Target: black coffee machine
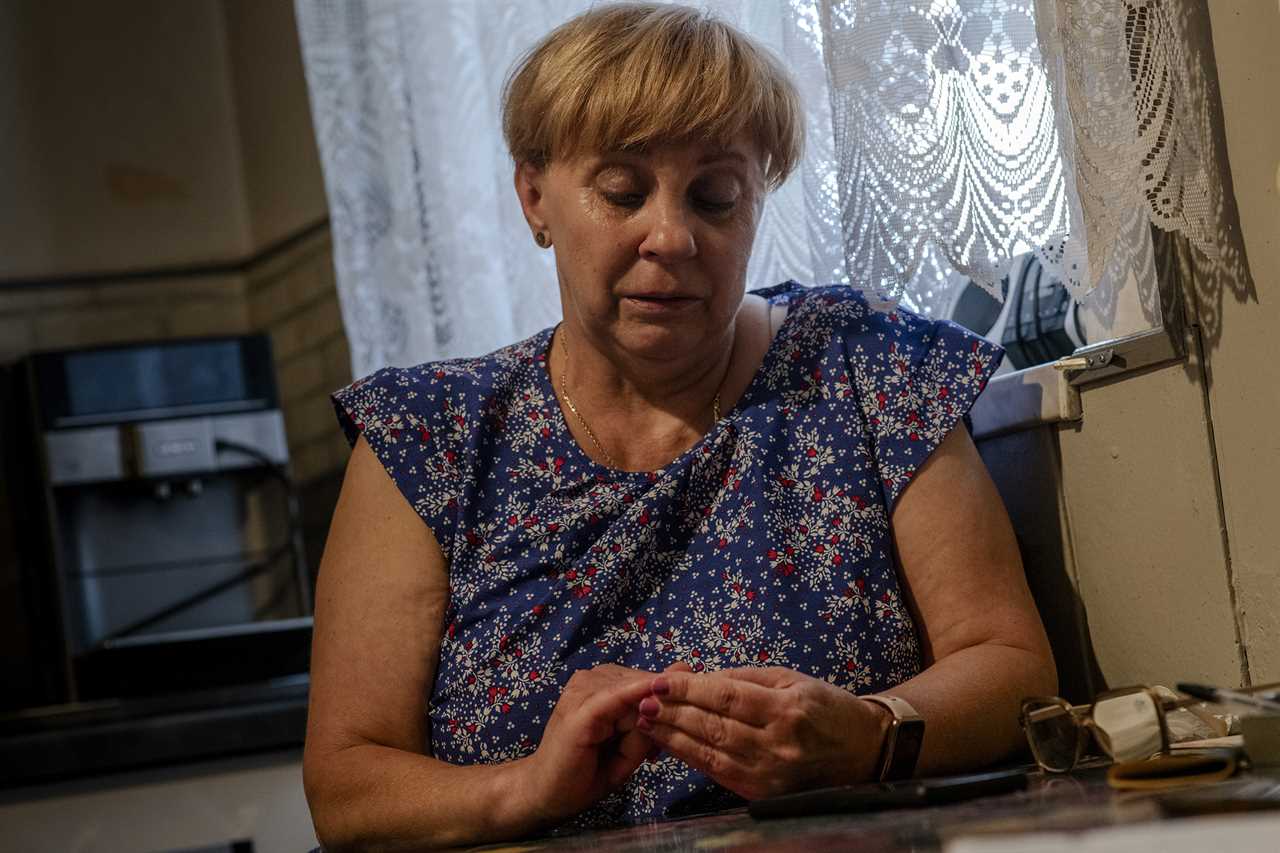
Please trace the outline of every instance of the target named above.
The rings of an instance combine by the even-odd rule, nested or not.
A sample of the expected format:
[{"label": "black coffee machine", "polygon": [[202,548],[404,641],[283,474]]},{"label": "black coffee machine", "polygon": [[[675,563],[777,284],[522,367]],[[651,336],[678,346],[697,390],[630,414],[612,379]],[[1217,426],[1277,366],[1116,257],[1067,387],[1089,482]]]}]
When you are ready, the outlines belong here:
[{"label": "black coffee machine", "polygon": [[306,673],[311,626],[311,588],[302,550],[283,419],[278,403],[269,340],[259,335],[156,342],[33,354],[12,369],[5,415],[10,455],[6,477],[24,619],[22,635],[33,668],[24,674],[28,706],[170,693],[267,681]]}]

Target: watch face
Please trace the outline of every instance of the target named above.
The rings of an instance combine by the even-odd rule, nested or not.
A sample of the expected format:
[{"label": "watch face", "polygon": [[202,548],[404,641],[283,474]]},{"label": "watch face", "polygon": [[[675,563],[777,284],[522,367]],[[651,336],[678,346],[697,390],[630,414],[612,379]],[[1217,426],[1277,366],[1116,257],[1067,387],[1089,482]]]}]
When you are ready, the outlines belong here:
[{"label": "watch face", "polygon": [[896,728],[896,734],[893,745],[893,753],[886,777],[893,780],[911,778],[914,774],[917,761],[923,743],[925,726],[922,719],[900,721]]}]

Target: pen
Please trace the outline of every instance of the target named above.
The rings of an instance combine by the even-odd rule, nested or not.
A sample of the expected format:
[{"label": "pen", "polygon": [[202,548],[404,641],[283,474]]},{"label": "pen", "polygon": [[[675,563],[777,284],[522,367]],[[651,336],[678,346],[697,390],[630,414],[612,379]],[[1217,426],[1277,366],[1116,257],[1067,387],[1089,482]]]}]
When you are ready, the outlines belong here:
[{"label": "pen", "polygon": [[1280,713],[1280,701],[1227,689],[1195,684],[1180,683],[1176,685],[1178,690],[1193,697],[1206,701],[1224,704],[1228,703],[1240,705],[1267,712]]}]

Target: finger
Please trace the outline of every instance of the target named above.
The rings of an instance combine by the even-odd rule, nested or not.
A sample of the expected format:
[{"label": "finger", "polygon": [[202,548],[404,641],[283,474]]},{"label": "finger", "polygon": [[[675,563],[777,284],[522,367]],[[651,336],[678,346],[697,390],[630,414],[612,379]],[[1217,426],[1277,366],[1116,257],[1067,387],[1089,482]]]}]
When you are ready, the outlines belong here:
[{"label": "finger", "polygon": [[649,679],[639,678],[633,681],[609,687],[593,694],[575,711],[573,724],[583,735],[584,743],[595,745],[613,737],[624,728],[629,729],[636,719],[638,702],[650,693]]},{"label": "finger", "polygon": [[792,685],[802,678],[800,674],[792,670],[781,667],[742,667],[718,671],[717,675],[774,689],[781,689]]},{"label": "finger", "polygon": [[661,722],[644,721],[640,729],[671,754],[691,767],[705,773],[722,786],[749,799],[758,794],[753,779],[757,774],[738,757],[718,749],[687,733]]},{"label": "finger", "polygon": [[695,705],[676,702],[660,702],[652,697],[641,701],[639,708],[641,716],[636,725],[644,729],[644,721],[664,723],[714,747],[749,760],[762,752],[764,730],[701,708]]},{"label": "finger", "polygon": [[608,787],[611,789],[623,783],[647,758],[653,746],[652,740],[643,732],[635,730],[620,738],[615,751],[605,763],[604,772]]},{"label": "finger", "polygon": [[681,672],[692,673],[693,671],[692,667],[687,662],[679,661],[667,667],[664,671],[664,673],[675,672]]},{"label": "finger", "polygon": [[652,682],[653,693],[664,703],[685,703],[753,726],[762,727],[768,725],[779,713],[778,703],[781,699],[776,690],[744,680],[730,678],[719,674],[703,675],[676,672],[663,674]]}]

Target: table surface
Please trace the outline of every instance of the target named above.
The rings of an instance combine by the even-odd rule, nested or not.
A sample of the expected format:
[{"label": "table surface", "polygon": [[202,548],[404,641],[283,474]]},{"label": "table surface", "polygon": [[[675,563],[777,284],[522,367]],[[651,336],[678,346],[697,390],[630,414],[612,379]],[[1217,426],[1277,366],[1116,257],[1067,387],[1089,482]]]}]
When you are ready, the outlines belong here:
[{"label": "table surface", "polygon": [[867,853],[891,853],[941,850],[949,839],[972,835],[1046,831],[1074,831],[1193,815],[1280,808],[1280,771],[1246,774],[1216,784],[1181,787],[1154,792],[1119,792],[1106,785],[1105,768],[1061,776],[1033,773],[1026,791],[988,797],[951,805],[852,815],[834,815],[763,821],[754,820],[743,810],[580,835],[470,848],[491,853],[542,850],[552,853],[587,851],[594,853],[650,853],[685,850],[826,853],[830,851],[863,851]]}]

